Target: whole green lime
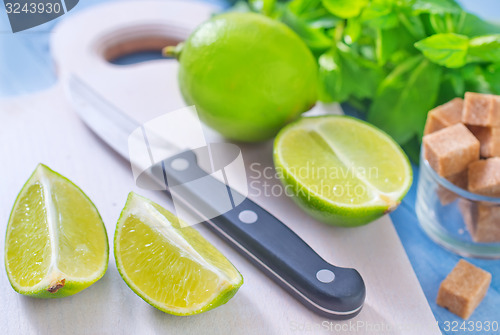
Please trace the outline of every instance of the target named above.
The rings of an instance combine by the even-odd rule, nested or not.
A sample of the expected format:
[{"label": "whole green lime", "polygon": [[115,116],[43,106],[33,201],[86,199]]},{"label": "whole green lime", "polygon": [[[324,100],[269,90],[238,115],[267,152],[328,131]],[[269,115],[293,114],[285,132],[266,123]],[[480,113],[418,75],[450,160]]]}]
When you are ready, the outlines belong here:
[{"label": "whole green lime", "polygon": [[248,142],[262,141],[271,138],[286,124],[294,120],[302,113],[308,110],[315,104],[317,97],[317,67],[314,57],[299,37],[284,24],[258,14],[233,12],[219,15],[199,26],[181,47],[178,56],[180,64],[179,73],[179,82],[182,95],[188,104],[195,105],[202,121],[229,139]]}]

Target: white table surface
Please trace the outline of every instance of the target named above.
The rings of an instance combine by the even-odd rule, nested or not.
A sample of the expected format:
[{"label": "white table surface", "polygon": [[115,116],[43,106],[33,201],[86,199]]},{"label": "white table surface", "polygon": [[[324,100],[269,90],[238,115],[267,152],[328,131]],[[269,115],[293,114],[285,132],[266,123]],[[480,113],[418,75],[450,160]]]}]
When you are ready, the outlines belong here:
[{"label": "white table surface", "polygon": [[[332,322],[316,315],[304,307],[201,224],[195,226],[203,235],[223,252],[243,274],[246,281],[235,297],[224,306],[197,316],[187,317],[175,317],[156,310],[133,293],[120,278],[111,252],[108,271],[100,281],[78,294],[67,298],[52,300],[37,300],[19,295],[10,288],[2,261],[0,280],[0,323],[3,333],[12,334],[97,334],[126,333],[149,334],[160,333],[195,334],[252,334],[329,333],[342,327],[341,334],[362,334],[369,327],[377,334],[439,334],[435,321],[405,253],[388,216],[366,226],[352,229],[332,227],[315,221],[302,212],[288,197],[253,197],[257,201],[288,225],[328,261],[340,266],[356,267],[365,280],[367,287],[366,303],[361,313],[350,321]],[[19,190],[37,164],[42,162],[71,179],[85,191],[100,211],[112,242],[116,221],[128,194],[132,190],[149,197],[172,210],[168,198],[160,193],[138,189],[134,184],[128,163],[117,155],[91,132],[78,118],[64,97],[61,87],[57,86],[38,94],[0,102],[0,156],[2,160],[0,167],[1,184],[0,193],[0,230],[4,232],[11,207]],[[261,168],[272,166],[271,152],[272,143],[241,147],[247,167],[252,162],[261,162]],[[4,239],[0,237],[0,257],[4,257]]]},{"label": "white table surface", "polygon": [[[195,226],[210,241],[229,258],[244,276],[245,282],[235,297],[224,306],[197,316],[175,317],[156,310],[133,293],[119,277],[111,251],[108,271],[100,281],[75,296],[53,300],[37,300],[19,295],[11,289],[2,261],[0,280],[0,324],[3,333],[12,334],[168,334],[303,334],[339,333],[344,334],[440,334],[433,315],[390,219],[386,216],[366,226],[348,229],[329,226],[311,219],[286,196],[267,196],[250,191],[250,197],[285,223],[308,243],[326,260],[336,265],[356,268],[364,278],[367,288],[366,304],[360,314],[352,320],[336,322],[325,319],[307,309],[201,224]],[[106,226],[110,243],[113,239],[115,225],[128,193],[133,190],[173,210],[169,200],[163,193],[142,190],[135,186],[128,162],[112,151],[80,121],[66,98],[61,85],[57,84],[49,89],[35,94],[0,100],[0,158],[0,231],[5,231],[10,211],[18,192],[38,163],[42,162],[70,179],[83,189],[99,209]],[[83,40],[73,39],[74,45],[60,49],[76,52],[57,59],[59,68],[76,71],[100,93],[141,122],[184,106],[177,86],[175,61],[163,61],[133,66],[121,71],[115,68],[107,72],[109,78],[101,72],[91,73],[95,63],[76,60],[83,53],[76,49]],[[272,167],[272,142],[254,145],[240,145],[249,178],[255,182],[256,173],[249,168],[256,161],[261,172]],[[207,141],[222,141],[217,134],[205,128]],[[0,237],[0,257],[4,258],[4,238]],[[269,187],[280,184],[276,178],[271,178]]]}]

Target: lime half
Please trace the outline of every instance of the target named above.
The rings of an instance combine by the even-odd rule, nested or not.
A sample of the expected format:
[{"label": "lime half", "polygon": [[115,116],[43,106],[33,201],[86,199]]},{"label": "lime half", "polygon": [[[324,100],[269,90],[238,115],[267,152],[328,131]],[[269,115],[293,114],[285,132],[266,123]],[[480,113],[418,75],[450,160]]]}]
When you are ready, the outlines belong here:
[{"label": "lime half", "polygon": [[177,315],[191,315],[203,312],[224,304],[233,297],[243,282],[242,276],[230,262],[212,245],[191,227],[181,227],[178,218],[160,206],[143,197],[130,193],[126,204],[118,221],[115,234],[115,256],[117,267],[123,279],[134,292],[151,305],[167,313]]},{"label": "lime half", "polygon": [[412,170],[408,159],[399,146],[386,134],[368,123],[346,116],[320,116],[300,119],[281,130],[274,143],[274,159],[276,170],[285,187],[285,192],[289,195],[309,214],[320,221],[341,226],[355,226],[365,224],[395,209],[412,184]]},{"label": "lime half", "polygon": [[106,231],[98,211],[86,195],[70,181],[40,163],[20,192],[12,210],[7,229],[5,249],[5,264],[9,280],[14,290],[25,295],[42,298],[64,297],[79,292],[101,278],[107,269],[109,251]]}]

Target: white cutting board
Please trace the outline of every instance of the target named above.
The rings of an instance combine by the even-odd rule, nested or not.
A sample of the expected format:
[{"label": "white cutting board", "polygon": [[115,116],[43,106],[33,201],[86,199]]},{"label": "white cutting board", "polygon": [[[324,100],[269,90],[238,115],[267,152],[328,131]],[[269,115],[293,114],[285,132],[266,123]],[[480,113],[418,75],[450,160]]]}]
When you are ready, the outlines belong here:
[{"label": "white cutting board", "polygon": [[[11,289],[3,268],[0,277],[0,322],[2,333],[19,334],[130,334],[292,334],[296,333],[319,334],[323,333],[356,334],[441,334],[390,219],[386,216],[366,226],[351,229],[332,227],[316,221],[305,214],[286,196],[264,196],[263,181],[270,187],[280,184],[278,180],[260,178],[261,196],[251,191],[253,199],[290,227],[328,261],[336,265],[356,268],[364,278],[367,289],[366,305],[356,318],[346,321],[331,321],[312,313],[201,224],[194,226],[229,258],[244,276],[245,283],[235,297],[224,306],[197,316],[177,317],[162,313],[147,304],[132,292],[119,277],[112,253],[107,274],[97,283],[75,296],[54,300],[36,300],[19,295]],[[172,207],[167,197],[161,193],[141,190],[135,186],[128,163],[113,152],[80,121],[65,96],[63,86],[59,83],[50,89],[34,95],[0,101],[0,151],[1,163],[0,212],[0,231],[4,231],[10,210],[18,191],[38,163],[42,162],[71,179],[87,193],[99,209],[107,228],[110,244],[113,240],[115,224],[129,191],[133,191],[151,198],[168,208]],[[141,122],[183,106],[176,80],[176,60],[162,60],[122,67],[111,65],[105,61],[101,47],[133,35],[137,30],[121,33],[121,28],[150,23],[140,34],[159,34],[160,39],[155,38],[145,41],[154,47],[165,35],[183,39],[198,23],[208,18],[214,8],[202,3],[181,1],[149,2],[108,3],[66,19],[53,36],[51,48],[60,74],[68,70],[74,71],[113,103]],[[258,171],[272,171],[272,142],[253,145],[240,145],[247,170],[247,176],[255,180]],[[111,51],[144,48],[144,43],[127,43]],[[205,128],[208,141],[222,141],[215,132]],[[4,238],[0,235],[0,254],[3,259]],[[327,110],[320,106],[315,111],[322,113]]]}]

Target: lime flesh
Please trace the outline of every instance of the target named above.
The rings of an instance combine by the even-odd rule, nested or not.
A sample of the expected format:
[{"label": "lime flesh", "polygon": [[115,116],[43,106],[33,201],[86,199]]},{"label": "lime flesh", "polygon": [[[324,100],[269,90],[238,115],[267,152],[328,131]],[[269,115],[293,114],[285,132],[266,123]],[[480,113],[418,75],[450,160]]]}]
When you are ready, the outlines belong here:
[{"label": "lime flesh", "polygon": [[242,276],[230,262],[213,246],[191,227],[181,227],[178,218],[160,206],[131,192],[118,222],[115,235],[115,256],[117,267],[122,277],[129,287],[144,300],[153,306],[167,313],[177,315],[189,315],[196,314],[209,310],[225,303],[235,294],[243,282]]},{"label": "lime flesh", "polygon": [[395,209],[412,184],[412,171],[408,159],[399,146],[387,135],[371,125],[353,118],[344,116],[323,116],[319,117],[304,118],[284,128],[276,138],[274,146],[274,161],[278,174],[287,190],[301,207],[316,219],[328,223],[341,226],[355,226],[365,224]]},{"label": "lime flesh", "polygon": [[34,297],[47,298],[63,297],[79,292],[101,278],[107,269],[109,251],[106,231],[97,209],[81,190],[70,181],[45,166],[40,164],[21,190],[16,200],[8,223],[5,250],[5,265],[10,283],[16,292]]},{"label": "lime flesh", "polygon": [[312,107],[317,99],[317,67],[315,59],[305,44],[292,30],[282,23],[255,13],[239,13],[234,12],[218,15],[204,23],[183,44],[179,57],[179,84],[183,97],[188,104],[195,105],[202,121],[229,139],[248,142],[262,141],[271,138],[284,126]]}]

